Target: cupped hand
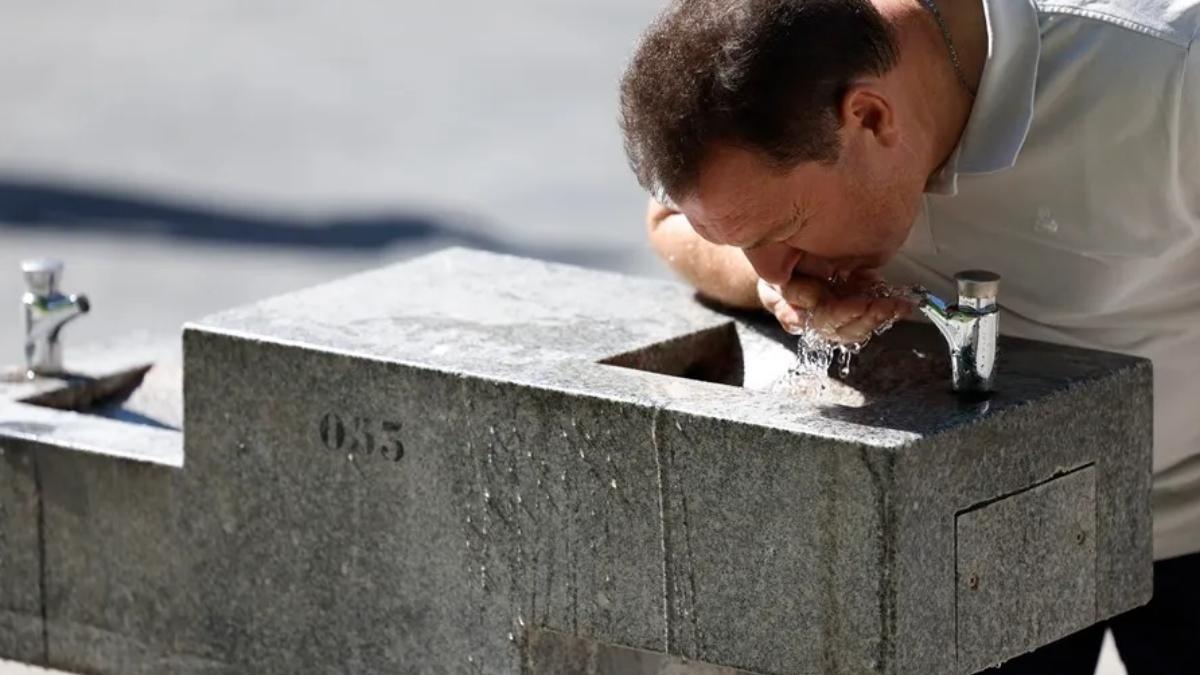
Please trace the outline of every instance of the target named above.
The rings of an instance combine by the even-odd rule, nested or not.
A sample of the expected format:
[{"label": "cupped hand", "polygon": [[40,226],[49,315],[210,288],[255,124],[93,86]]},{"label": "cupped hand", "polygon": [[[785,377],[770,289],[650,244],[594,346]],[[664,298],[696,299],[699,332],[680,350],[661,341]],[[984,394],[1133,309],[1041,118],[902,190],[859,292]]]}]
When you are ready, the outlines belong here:
[{"label": "cupped hand", "polygon": [[764,307],[774,315],[784,329],[793,334],[799,334],[807,328],[812,328],[832,343],[860,343],[871,337],[875,330],[884,325],[908,315],[914,306],[901,297],[881,297],[876,289],[881,277],[871,271],[860,271],[843,281],[831,282],[810,276],[796,275],[782,287],[759,280],[758,285],[758,296]]}]

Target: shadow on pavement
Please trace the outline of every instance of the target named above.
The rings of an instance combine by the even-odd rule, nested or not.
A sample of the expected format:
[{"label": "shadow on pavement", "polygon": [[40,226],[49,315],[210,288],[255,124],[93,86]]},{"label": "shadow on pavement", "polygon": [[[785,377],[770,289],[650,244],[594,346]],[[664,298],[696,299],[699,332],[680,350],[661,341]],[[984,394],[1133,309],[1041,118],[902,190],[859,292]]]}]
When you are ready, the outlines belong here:
[{"label": "shadow on pavement", "polygon": [[131,236],[165,236],[186,240],[280,247],[312,248],[331,251],[368,252],[391,246],[456,245],[498,252],[596,267],[618,267],[624,251],[610,247],[543,246],[520,243],[485,234],[486,224],[473,217],[402,211],[335,216],[283,215],[249,209],[228,208],[133,192],[0,178],[0,229],[35,229],[116,234]]}]

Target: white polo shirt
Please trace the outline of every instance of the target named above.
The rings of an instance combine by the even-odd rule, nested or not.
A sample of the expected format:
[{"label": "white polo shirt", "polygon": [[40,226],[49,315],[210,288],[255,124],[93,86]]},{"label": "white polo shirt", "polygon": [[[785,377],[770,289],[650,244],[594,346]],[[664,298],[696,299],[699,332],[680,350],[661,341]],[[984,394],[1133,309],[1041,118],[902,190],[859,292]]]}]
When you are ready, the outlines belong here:
[{"label": "white polo shirt", "polygon": [[1200,55],[1191,49],[1200,25],[1200,0],[985,0],[990,52],[970,120],[954,156],[929,183],[922,214],[889,274],[952,295],[954,272],[980,267],[1001,273],[1002,331],[1019,336],[1149,357],[1154,363],[1155,434],[1153,495],[1155,558],[1162,559],[1200,551]]}]

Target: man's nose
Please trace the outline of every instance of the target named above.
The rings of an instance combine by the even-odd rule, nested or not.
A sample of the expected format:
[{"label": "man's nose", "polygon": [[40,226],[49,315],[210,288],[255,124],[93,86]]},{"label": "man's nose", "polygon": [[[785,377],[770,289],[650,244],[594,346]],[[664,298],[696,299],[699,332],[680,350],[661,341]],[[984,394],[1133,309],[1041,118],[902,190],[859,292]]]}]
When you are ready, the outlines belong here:
[{"label": "man's nose", "polygon": [[803,255],[802,251],[784,244],[774,243],[743,249],[744,254],[755,270],[759,277],[771,284],[780,285],[786,284],[792,277],[797,263]]}]

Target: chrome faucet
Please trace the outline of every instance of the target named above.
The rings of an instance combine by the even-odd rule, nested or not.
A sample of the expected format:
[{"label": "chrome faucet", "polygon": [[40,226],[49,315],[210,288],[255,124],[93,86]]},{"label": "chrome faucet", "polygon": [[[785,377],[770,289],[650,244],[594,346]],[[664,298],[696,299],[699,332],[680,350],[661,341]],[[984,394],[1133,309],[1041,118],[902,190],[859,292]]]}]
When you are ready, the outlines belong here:
[{"label": "chrome faucet", "polygon": [[89,311],[90,304],[84,295],[64,295],[57,289],[64,265],[56,260],[26,260],[21,265],[27,288],[22,300],[24,314],[26,375],[30,378],[40,375],[53,375],[63,373],[62,347],[59,338],[60,331],[65,324]]},{"label": "chrome faucet", "polygon": [[927,290],[919,287],[917,292],[921,299],[918,309],[931,320],[948,342],[952,367],[952,381],[954,391],[967,394],[980,394],[992,392],[994,383],[994,369],[996,363],[999,307],[996,302],[1001,276],[987,271],[973,270],[961,272],[955,276],[958,293],[958,304],[950,305]]}]

